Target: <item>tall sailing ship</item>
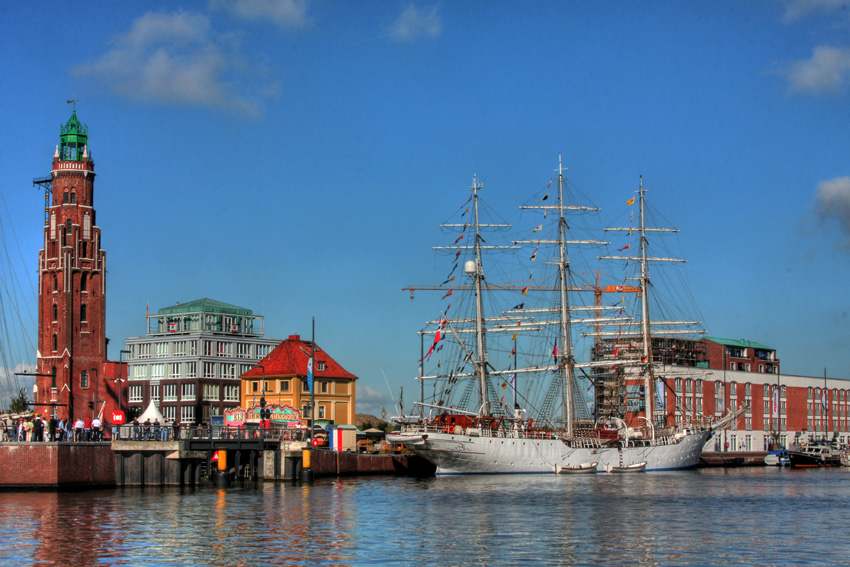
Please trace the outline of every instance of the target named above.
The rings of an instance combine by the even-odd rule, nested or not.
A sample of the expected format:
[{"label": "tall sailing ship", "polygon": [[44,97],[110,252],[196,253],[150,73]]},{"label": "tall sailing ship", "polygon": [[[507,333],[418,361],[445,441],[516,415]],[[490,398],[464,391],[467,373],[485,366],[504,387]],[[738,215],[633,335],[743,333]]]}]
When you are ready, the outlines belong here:
[{"label": "tall sailing ship", "polygon": [[[606,250],[611,243],[584,237],[588,217],[599,209],[569,203],[563,168],[559,162],[555,190],[550,179],[545,195],[532,205],[520,206],[522,216],[532,216],[533,228],[525,230],[527,237],[498,244],[496,237],[513,229],[508,223],[484,221],[481,183],[474,179],[469,198],[457,212],[461,219],[441,226],[448,234],[459,234],[452,244],[434,249],[450,259],[446,280],[438,286],[407,288],[412,292],[430,289],[442,293],[439,314],[421,331],[420,396],[412,414],[398,416],[399,430],[386,436],[389,442],[403,445],[435,465],[437,474],[504,473],[552,473],[578,471],[593,467],[600,471],[665,470],[694,467],[711,431],[709,425],[672,419],[664,409],[667,399],[653,356],[653,332],[665,337],[702,332],[697,321],[653,321],[650,317],[650,263],[676,260],[648,255],[648,234],[669,230],[646,227],[644,186],[637,191],[639,216],[636,226],[606,230],[623,231],[636,240],[637,255],[592,256],[596,271],[578,272],[579,261],[591,259],[588,250]],[[634,285],[601,286],[600,260],[618,261],[637,268]],[[634,297],[635,315],[630,315],[625,295]],[[460,284],[456,273],[460,265],[469,283]],[[576,354],[584,346],[588,359],[580,363]],[[616,292],[622,299],[608,302],[609,292]],[[617,251],[633,249],[630,243]]]}]

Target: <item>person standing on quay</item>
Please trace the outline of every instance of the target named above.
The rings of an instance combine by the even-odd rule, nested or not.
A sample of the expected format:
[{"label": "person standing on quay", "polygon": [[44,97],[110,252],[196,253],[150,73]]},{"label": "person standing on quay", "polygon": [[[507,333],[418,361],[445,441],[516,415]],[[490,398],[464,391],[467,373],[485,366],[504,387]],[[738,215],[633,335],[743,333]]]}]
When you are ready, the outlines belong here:
[{"label": "person standing on quay", "polygon": [[92,436],[91,441],[102,441],[101,437],[102,435],[101,431],[102,427],[102,423],[100,419],[96,417],[96,418],[92,420],[91,426],[92,430]]},{"label": "person standing on quay", "polygon": [[133,440],[138,441],[140,440],[140,425],[137,418],[135,418],[134,417],[132,426],[133,436]]},{"label": "person standing on quay", "polygon": [[43,429],[44,431],[43,423],[40,416],[36,416],[36,417],[33,423],[32,432],[32,442],[39,442],[43,441]]},{"label": "person standing on quay", "polygon": [[143,425],[143,430],[144,440],[148,441],[149,439],[150,441],[151,430],[151,426],[150,419],[148,418]]},{"label": "person standing on quay", "polygon": [[75,432],[75,436],[74,440],[77,442],[83,441],[84,431],[84,422],[82,418],[78,418],[75,423],[74,428]]},{"label": "person standing on quay", "polygon": [[57,440],[56,438],[58,423],[55,416],[51,416],[48,423],[48,441],[53,442]]},{"label": "person standing on quay", "polygon": [[92,433],[91,426],[92,420],[87,416],[84,420],[84,441],[91,441],[91,431]]},{"label": "person standing on quay", "polygon": [[74,423],[70,417],[65,420],[65,429],[64,440],[69,442],[73,441],[73,437]]},{"label": "person standing on quay", "polygon": [[24,422],[24,442],[28,439],[32,440],[33,424],[32,419],[28,419],[28,420]]}]

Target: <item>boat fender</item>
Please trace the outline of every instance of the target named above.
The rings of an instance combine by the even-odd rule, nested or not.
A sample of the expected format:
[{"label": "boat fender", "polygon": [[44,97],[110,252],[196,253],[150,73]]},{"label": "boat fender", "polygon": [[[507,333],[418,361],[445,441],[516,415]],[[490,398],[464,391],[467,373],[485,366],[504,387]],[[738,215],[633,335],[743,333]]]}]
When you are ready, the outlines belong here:
[{"label": "boat fender", "polygon": [[463,430],[461,426],[455,424],[453,432],[459,435],[463,433]]}]

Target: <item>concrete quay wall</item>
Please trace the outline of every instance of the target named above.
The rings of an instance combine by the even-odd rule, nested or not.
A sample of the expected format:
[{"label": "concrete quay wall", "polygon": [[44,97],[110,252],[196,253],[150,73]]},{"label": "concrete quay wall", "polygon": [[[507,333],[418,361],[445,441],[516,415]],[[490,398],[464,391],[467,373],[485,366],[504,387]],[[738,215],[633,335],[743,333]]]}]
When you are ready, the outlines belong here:
[{"label": "concrete quay wall", "polygon": [[63,489],[105,487],[116,486],[114,459],[109,443],[35,442],[9,442],[0,444],[0,488],[42,488]]}]

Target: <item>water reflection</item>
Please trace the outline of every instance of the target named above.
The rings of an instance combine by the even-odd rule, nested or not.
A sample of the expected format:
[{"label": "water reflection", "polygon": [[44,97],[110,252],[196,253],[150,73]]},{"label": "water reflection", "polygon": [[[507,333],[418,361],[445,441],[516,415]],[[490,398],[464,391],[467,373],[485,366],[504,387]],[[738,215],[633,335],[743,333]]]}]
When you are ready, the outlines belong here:
[{"label": "water reflection", "polygon": [[312,486],[261,484],[229,488],[100,490],[74,493],[0,492],[0,525],[5,541],[0,550],[0,565],[42,564],[47,565],[329,565],[703,565],[710,564],[761,565],[842,563],[849,543],[846,533],[850,473],[844,470],[792,471],[768,468],[715,470],[627,475],[449,477],[436,479],[377,478],[320,479]]}]

